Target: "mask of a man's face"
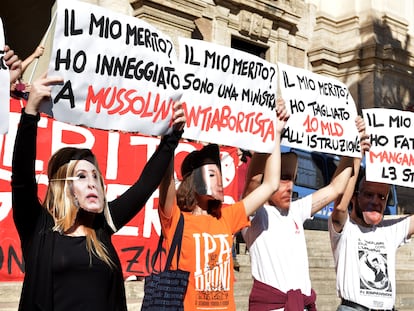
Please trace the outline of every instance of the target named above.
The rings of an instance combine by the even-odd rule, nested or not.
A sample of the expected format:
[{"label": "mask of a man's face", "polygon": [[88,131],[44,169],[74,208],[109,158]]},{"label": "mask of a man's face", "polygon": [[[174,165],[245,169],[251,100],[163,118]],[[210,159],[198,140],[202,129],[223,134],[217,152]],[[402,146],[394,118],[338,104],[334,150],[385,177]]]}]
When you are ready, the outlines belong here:
[{"label": "mask of a man's face", "polygon": [[359,209],[359,213],[362,214],[362,218],[366,224],[371,225],[378,225],[382,221],[388,197],[390,186],[386,184],[367,181],[366,182],[365,177],[361,182],[358,195],[356,203]]},{"label": "mask of a man's face", "polygon": [[197,194],[204,196],[207,196],[211,198],[216,200],[223,201],[224,199],[222,179],[221,173],[217,165],[213,164],[206,164],[194,170],[194,180]]}]

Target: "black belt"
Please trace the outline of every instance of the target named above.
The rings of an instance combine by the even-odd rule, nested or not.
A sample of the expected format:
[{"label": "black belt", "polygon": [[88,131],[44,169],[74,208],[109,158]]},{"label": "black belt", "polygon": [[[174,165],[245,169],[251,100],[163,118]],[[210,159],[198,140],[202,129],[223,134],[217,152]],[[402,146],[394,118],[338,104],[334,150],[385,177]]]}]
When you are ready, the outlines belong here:
[{"label": "black belt", "polygon": [[341,304],[342,305],[351,307],[355,309],[355,310],[362,311],[391,311],[396,310],[393,308],[392,310],[378,309],[371,309],[359,304],[348,300],[342,299]]}]

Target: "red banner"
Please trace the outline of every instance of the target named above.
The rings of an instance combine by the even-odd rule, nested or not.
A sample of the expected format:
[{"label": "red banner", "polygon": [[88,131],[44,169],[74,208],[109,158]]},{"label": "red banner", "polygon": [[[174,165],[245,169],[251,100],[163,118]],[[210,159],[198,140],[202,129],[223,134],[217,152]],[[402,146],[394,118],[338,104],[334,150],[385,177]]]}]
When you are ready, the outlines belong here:
[{"label": "red banner", "polygon": [[[105,131],[62,123],[42,114],[38,129],[38,145],[36,167],[36,171],[39,188],[39,199],[43,200],[47,185],[47,162],[52,153],[61,148],[68,145],[89,148],[96,154],[106,183],[108,200],[112,200],[125,191],[139,176],[145,164],[155,150],[159,143],[159,138],[115,131]],[[11,98],[11,115],[8,135],[0,135],[0,233],[0,281],[18,281],[23,279],[24,269],[19,239],[12,219],[11,202],[11,189],[10,185],[12,152],[21,108],[25,102]],[[151,197],[144,208],[125,226],[113,237],[113,242],[118,252],[123,268],[125,278],[133,275],[141,278],[150,272],[150,261],[156,247],[161,227],[157,211],[158,189]],[[225,203],[231,203],[236,200],[238,191],[237,173],[238,161],[237,148],[231,147],[221,147],[221,151],[224,189],[225,193]],[[179,168],[183,159],[189,152],[201,148],[201,144],[186,142],[181,142],[176,150],[175,170],[177,178],[181,178]]]}]

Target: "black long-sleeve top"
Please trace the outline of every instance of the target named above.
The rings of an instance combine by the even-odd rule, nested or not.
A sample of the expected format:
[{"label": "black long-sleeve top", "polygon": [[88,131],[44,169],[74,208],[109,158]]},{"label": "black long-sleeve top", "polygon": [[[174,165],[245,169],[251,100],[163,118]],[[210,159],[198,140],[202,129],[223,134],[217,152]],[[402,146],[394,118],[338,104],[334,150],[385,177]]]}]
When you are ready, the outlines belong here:
[{"label": "black long-sleeve top", "polygon": [[[20,238],[23,257],[25,264],[25,274],[19,306],[19,310],[29,311],[34,310],[54,310],[53,258],[57,232],[52,230],[54,223],[52,216],[41,204],[38,198],[38,189],[35,177],[35,170],[37,126],[40,117],[26,114],[23,109],[15,142],[12,166],[12,205],[14,222]],[[160,144],[144,168],[138,180],[124,193],[113,201],[109,202],[109,208],[112,220],[117,230],[130,221],[142,208],[158,186],[169,164],[181,136],[181,132],[175,132],[162,138]],[[111,237],[114,232],[107,223],[102,213],[97,215],[94,225],[97,236],[101,240],[115,264],[108,282],[109,294],[106,302],[107,310],[127,310],[124,285],[121,264],[118,256],[111,241]],[[89,286],[84,282],[79,282],[79,286]],[[60,251],[63,246],[59,243]],[[69,298],[71,293],[67,292]]]}]

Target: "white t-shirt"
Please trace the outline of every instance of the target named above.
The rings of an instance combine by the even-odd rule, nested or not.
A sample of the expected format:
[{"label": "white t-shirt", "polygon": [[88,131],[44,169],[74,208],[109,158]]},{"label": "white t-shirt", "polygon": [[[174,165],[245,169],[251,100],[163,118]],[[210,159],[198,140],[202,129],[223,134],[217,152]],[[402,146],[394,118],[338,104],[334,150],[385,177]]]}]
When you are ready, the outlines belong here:
[{"label": "white t-shirt", "polygon": [[367,307],[375,309],[392,309],[395,303],[396,289],[395,275],[396,253],[397,248],[409,240],[406,239],[409,230],[410,223],[409,218],[405,218],[383,220],[379,226],[369,227],[359,226],[348,217],[342,232],[338,234],[333,227],[331,218],[330,216],[328,225],[336,269],[336,285],[338,294],[341,298],[352,301]]},{"label": "white t-shirt", "polygon": [[255,279],[261,282],[276,288],[285,293],[290,290],[300,289],[302,293],[309,296],[311,293],[311,283],[309,275],[307,249],[303,226],[304,221],[311,217],[312,196],[310,195],[302,199],[291,203],[291,205],[287,213],[283,213],[277,207],[266,205],[256,211],[256,213],[251,222],[251,226],[243,229],[242,233],[250,254],[252,274]]}]

